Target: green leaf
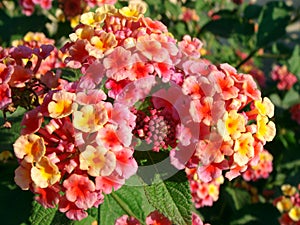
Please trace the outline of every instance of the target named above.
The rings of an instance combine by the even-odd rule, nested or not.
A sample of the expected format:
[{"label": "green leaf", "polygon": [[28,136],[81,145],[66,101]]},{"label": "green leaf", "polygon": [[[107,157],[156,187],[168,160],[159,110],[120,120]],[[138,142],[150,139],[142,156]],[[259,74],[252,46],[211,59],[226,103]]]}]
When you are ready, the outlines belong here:
[{"label": "green leaf", "polygon": [[191,197],[189,185],[186,179],[184,181],[181,179],[186,177],[185,173],[182,170],[172,177],[167,180],[161,180],[158,174],[155,176],[153,184],[145,187],[145,192],[148,199],[151,204],[158,210],[171,220],[175,224],[186,225],[191,224]]},{"label": "green leaf", "polygon": [[296,45],[296,47],[295,47],[293,52],[292,55],[288,61],[288,67],[290,72],[297,76],[298,80],[300,80],[300,63],[299,65],[300,59],[300,45]]},{"label": "green leaf", "polygon": [[291,169],[300,168],[300,159],[297,159],[293,161],[290,161],[281,165],[278,166],[278,168],[283,169]]},{"label": "green leaf", "polygon": [[58,211],[57,208],[51,209],[45,209],[43,206],[36,202],[34,202],[33,205],[33,209],[32,214],[29,220],[31,223],[31,225],[83,225],[91,225],[93,221],[97,221],[97,216],[94,212],[99,210],[95,208],[89,209],[87,210],[89,215],[85,218],[79,221],[73,220],[68,219],[65,214]]},{"label": "green leaf", "polygon": [[246,19],[253,19],[258,18],[260,13],[262,9],[262,6],[254,4],[250,4],[245,8],[244,13],[244,15]]},{"label": "green leaf", "polygon": [[242,225],[246,224],[250,222],[257,221],[256,217],[253,216],[248,214],[244,214],[246,215],[242,215],[239,219],[233,220],[234,221],[230,222],[230,225]]},{"label": "green leaf", "polygon": [[273,42],[282,37],[286,34],[286,27],[288,24],[290,20],[290,7],[288,7],[285,3],[281,1],[282,2],[270,2],[266,4],[263,8],[263,9],[259,18],[259,28],[257,34],[257,47],[259,48]]},{"label": "green leaf", "polygon": [[272,102],[275,106],[281,107],[282,105],[282,101],[280,97],[277,93],[274,93],[269,96],[269,97]]},{"label": "green leaf", "polygon": [[233,204],[235,210],[239,210],[240,209],[246,205],[251,203],[251,198],[248,192],[245,190],[240,189],[231,187],[227,187],[226,186],[225,191],[230,198]]},{"label": "green leaf", "polygon": [[[285,184],[285,182],[287,175],[288,174],[282,173],[277,173],[275,178],[275,182],[274,180],[273,185],[277,186],[281,186],[284,182]],[[277,169],[279,169],[278,167]]]},{"label": "green leaf", "polygon": [[209,22],[202,28],[201,32],[206,31],[212,32],[214,34],[223,37],[227,38],[234,34],[245,35],[252,35],[254,31],[254,25],[247,22],[242,21],[238,18],[220,18],[222,19],[213,20]]},{"label": "green leaf", "polygon": [[97,219],[89,215],[89,216],[84,219],[80,221],[74,221],[73,220],[72,225],[90,225],[95,221],[97,221]]},{"label": "green leaf", "polygon": [[25,222],[28,222],[28,219],[31,214],[31,210],[33,194],[29,191],[23,191],[15,184],[14,179],[14,171],[18,165],[17,161],[15,158],[14,160],[10,160],[5,163],[0,163],[0,200],[1,198],[0,211],[1,223],[6,225],[10,224],[14,225],[18,225]]},{"label": "green leaf", "polygon": [[127,215],[132,216],[136,218],[144,225],[146,217],[151,211],[155,210],[153,208],[147,201],[142,184],[141,185],[135,184],[138,186],[129,186],[125,185],[117,191],[105,196],[104,203],[100,205],[100,225],[114,224],[115,220],[123,215]]},{"label": "green leaf", "polygon": [[2,127],[5,121],[2,115],[0,115],[0,144],[1,148],[0,150],[12,150],[12,145],[15,141],[20,135],[20,129],[21,131],[20,124],[24,114],[26,110],[20,107],[12,114],[7,113],[7,120],[11,123],[12,127],[10,128],[6,128]]},{"label": "green leaf", "polygon": [[288,148],[289,145],[287,141],[283,135],[280,135],[279,138],[281,142],[285,148]]},{"label": "green leaf", "polygon": [[217,15],[223,18],[236,18],[236,12],[235,8],[234,10],[224,9],[222,9],[218,11],[213,14],[213,16],[216,16]]},{"label": "green leaf", "polygon": [[292,130],[287,130],[284,135],[286,140],[290,143],[292,144],[296,144],[297,140],[296,142],[295,132]]},{"label": "green leaf", "polygon": [[179,23],[175,23],[177,24],[175,25],[173,30],[175,31],[174,34],[175,32],[178,36],[182,36],[186,34],[187,33],[186,28],[186,27],[185,23],[181,22],[177,22]]},{"label": "green leaf", "polygon": [[202,11],[205,7],[206,5],[207,7],[207,2],[203,1],[195,1],[195,9],[198,13],[198,11]]},{"label": "green leaf", "polygon": [[177,4],[172,3],[169,1],[164,1],[164,5],[167,12],[168,12],[173,16],[171,17],[175,17],[175,18],[179,15],[181,14],[181,9],[179,5]]},{"label": "green leaf", "polygon": [[286,109],[287,109],[294,105],[295,104],[300,102],[300,94],[295,90],[293,89],[295,88],[291,88],[285,95],[282,101],[282,107]]},{"label": "green leaf", "polygon": [[87,210],[87,211],[89,215],[88,217],[93,218],[93,221],[97,220],[99,225],[100,223],[100,206],[96,208],[94,207],[93,207]]},{"label": "green leaf", "polygon": [[147,4],[152,5],[157,5],[157,0],[147,0]]},{"label": "green leaf", "polygon": [[[144,143],[146,142],[140,142],[141,144],[136,147],[137,151],[134,152],[134,157],[139,164],[140,165],[144,166],[149,165],[154,165],[164,160],[168,160],[169,154],[169,152],[164,151],[156,152],[152,151],[150,146],[146,144]],[[145,180],[144,174],[139,174],[146,183],[151,183],[152,181],[150,180],[154,178],[153,177],[149,178],[149,182],[148,180]],[[141,170],[143,172],[142,168],[139,168],[138,174]],[[149,151],[142,151],[146,149],[150,149]],[[140,139],[135,140],[138,142]]]},{"label": "green leaf", "polygon": [[54,219],[55,215],[57,211],[57,208],[45,208],[40,204],[35,201],[33,203],[32,214],[29,219],[31,225],[51,225]]},{"label": "green leaf", "polygon": [[36,15],[34,14],[29,17],[25,16],[10,17],[3,11],[5,10],[0,10],[0,19],[1,17],[0,30],[1,35],[0,44],[3,40],[7,46],[10,46],[10,44],[13,39],[13,37],[23,37],[28,31],[37,32],[42,32],[46,33],[46,31],[45,24],[50,21],[45,16],[41,15]]},{"label": "green leaf", "polygon": [[[60,212],[57,210],[53,219],[51,222],[51,225],[75,225],[73,224],[77,222],[72,220],[68,219],[65,214]],[[45,224],[40,224],[43,225]],[[83,220],[85,220],[84,218]]]},{"label": "green leaf", "polygon": [[60,70],[62,70],[62,78],[67,80],[71,82],[73,82],[79,80],[79,79],[82,75],[83,74],[79,71],[81,70],[72,69],[68,68],[64,68]]},{"label": "green leaf", "polygon": [[277,209],[272,204],[266,203],[259,203],[255,204],[252,204],[248,205],[235,213],[234,218],[231,220],[230,225],[266,225],[264,224],[273,225],[278,225],[278,220],[279,214]]},{"label": "green leaf", "polygon": [[[62,213],[57,210],[57,208],[45,208],[41,205],[35,201],[34,200],[32,214],[29,219],[31,225],[91,225],[93,221],[94,222],[98,219],[92,216],[94,215],[89,215],[85,218],[79,221],[74,221],[69,219]],[[91,211],[93,209],[89,209],[87,213],[92,214]],[[99,209],[94,209],[97,210]]]}]

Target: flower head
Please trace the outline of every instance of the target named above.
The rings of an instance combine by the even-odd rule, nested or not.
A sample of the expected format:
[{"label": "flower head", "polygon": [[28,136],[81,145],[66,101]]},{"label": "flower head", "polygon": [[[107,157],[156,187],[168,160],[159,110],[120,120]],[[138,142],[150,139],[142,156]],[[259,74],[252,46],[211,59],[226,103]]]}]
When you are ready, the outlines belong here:
[{"label": "flower head", "polygon": [[18,138],[14,144],[14,150],[15,154],[19,159],[23,159],[23,157],[25,161],[29,163],[35,162],[39,162],[44,155],[46,150],[43,138],[42,138],[37,135],[33,134],[28,134],[30,135],[23,135]]},{"label": "flower head", "polygon": [[259,179],[264,178],[264,179],[268,178],[273,169],[272,165],[273,157],[267,150],[264,150],[259,153],[259,161],[255,163],[251,163],[247,170],[244,172],[243,173],[243,178],[247,181],[251,180],[255,181]]},{"label": "flower head", "polygon": [[171,223],[169,219],[162,214],[156,210],[156,211],[151,212],[147,217],[146,220],[146,224],[149,225],[171,225]]},{"label": "flower head", "polygon": [[59,203],[59,199],[60,195],[59,192],[59,188],[56,186],[51,186],[46,188],[42,188],[37,186],[34,186],[34,190],[37,195],[34,199],[46,208],[53,208]]},{"label": "flower head", "polygon": [[60,91],[53,93],[52,97],[52,101],[48,104],[48,109],[49,115],[53,118],[61,118],[70,115],[72,112],[72,105],[75,98],[75,94],[73,93],[68,92],[61,90],[63,91]]},{"label": "flower head", "polygon": [[254,139],[251,133],[248,132],[243,134],[235,141],[234,150],[235,152],[233,157],[234,157],[235,162],[240,166],[242,166],[249,162],[253,157],[254,155],[254,146],[253,148]]},{"label": "flower head", "polygon": [[285,184],[281,187],[283,194],[283,195],[276,198],[273,202],[274,206],[278,209],[281,214],[281,216],[279,219],[280,224],[284,225],[285,224],[298,224],[300,220],[300,200],[299,187],[298,189],[295,187],[289,184]]},{"label": "flower head", "polygon": [[199,16],[197,14],[195,9],[187,8],[188,7],[183,7],[181,8],[182,14],[180,16],[181,19],[186,22],[195,21],[199,21]]},{"label": "flower head", "polygon": [[42,157],[41,160],[36,163],[35,166],[32,167],[31,172],[31,178],[35,185],[36,185],[41,188],[45,188],[54,184],[60,180],[61,176],[61,175],[57,166],[53,163],[46,157]]},{"label": "flower head", "polygon": [[122,216],[115,221],[115,225],[140,225],[140,223],[137,219],[133,217],[129,217],[128,215],[124,215]]},{"label": "flower head", "polygon": [[2,110],[12,102],[11,95],[11,90],[8,84],[0,84],[0,110]]},{"label": "flower head", "polygon": [[108,120],[108,117],[107,110],[104,103],[99,102],[101,103],[99,103],[95,105],[85,105],[79,110],[75,109],[77,105],[74,105],[73,122],[75,128],[82,131],[87,132],[94,132],[98,130],[105,125]]},{"label": "flower head", "polygon": [[134,3],[134,2],[130,4],[129,5],[128,7],[124,7],[119,10],[119,12],[122,16],[127,17],[133,19],[133,21],[137,21],[146,11],[146,9],[145,4],[139,3]]},{"label": "flower head", "polygon": [[276,133],[276,130],[275,125],[273,121],[269,121],[269,119],[265,116],[258,115],[257,118],[257,130],[256,137],[261,140],[264,141],[269,141],[273,140],[274,137]]},{"label": "flower head", "polygon": [[32,182],[31,175],[31,171],[32,165],[31,163],[27,163],[24,159],[19,166],[15,171],[15,175],[14,179],[17,185],[23,190],[27,190],[29,189]]},{"label": "flower head", "polygon": [[242,134],[242,133],[246,131],[246,122],[245,117],[241,114],[237,113],[237,111],[235,110],[231,110],[228,114],[226,111],[225,116],[225,127],[228,134],[235,140],[239,138]]},{"label": "flower head", "polygon": [[80,153],[80,158],[79,156],[80,164],[80,169],[84,170],[88,170],[88,174],[95,177],[98,176],[109,176],[115,168],[116,164],[116,158],[115,154],[110,151],[109,151],[103,147],[99,146],[95,148],[89,144],[84,151]]},{"label": "flower head", "polygon": [[268,116],[270,118],[274,116],[274,106],[272,102],[271,102],[269,98],[265,97],[264,97],[262,101],[258,100],[254,101],[255,108],[257,109],[259,114],[263,116]]},{"label": "flower head", "polygon": [[300,123],[300,104],[296,104],[294,105],[290,108],[291,118],[297,122],[299,125]]},{"label": "flower head", "polygon": [[297,82],[297,78],[295,75],[288,71],[288,69],[286,65],[281,66],[277,65],[275,65],[272,70],[271,75],[271,76],[274,81],[278,81],[277,88],[280,90],[287,90],[291,89],[293,85]]},{"label": "flower head", "polygon": [[288,214],[291,219],[296,222],[300,221],[300,206],[296,206],[294,207],[290,210]]},{"label": "flower head", "polygon": [[[228,179],[257,170],[259,165],[269,165],[270,159],[263,152],[263,145],[275,136],[275,124],[271,119],[275,110],[269,99],[261,97],[261,93],[251,75],[240,73],[228,64],[214,65],[207,60],[200,58],[202,45],[200,40],[186,36],[179,43],[161,22],[143,16],[146,9],[143,3],[130,2],[129,6],[118,9],[113,6],[103,5],[97,9],[79,16],[88,7],[99,5],[108,1],[83,0],[79,1],[67,0],[60,3],[67,14],[67,19],[76,16],[79,22],[62,50],[65,60],[64,65],[80,71],[80,79],[69,83],[60,79],[60,72],[42,71],[41,64],[55,52],[54,44],[46,43],[39,46],[36,42],[43,39],[41,35],[28,34],[25,39],[29,46],[16,47],[9,51],[15,65],[11,67],[0,66],[0,85],[4,85],[0,97],[6,101],[0,107],[8,107],[12,98],[10,90],[33,90],[31,102],[27,108],[36,107],[24,115],[22,134],[14,144],[15,153],[21,163],[16,171],[15,180],[22,189],[29,189],[36,193],[38,201],[46,207],[56,207],[70,219],[80,220],[86,217],[88,208],[97,207],[103,202],[103,193],[108,194],[121,188],[130,177],[138,172],[138,163],[134,154],[137,149],[147,147],[156,152],[162,151],[170,156],[171,164],[186,171],[196,207],[211,205],[218,199],[220,186],[223,181],[223,171]],[[169,220],[156,210],[148,216],[146,224],[172,224]],[[117,220],[116,224],[140,223],[133,218],[124,216]],[[197,216],[193,215],[193,224],[204,224]],[[290,214],[296,219],[298,211],[294,209]],[[54,82],[44,82],[49,78],[54,78]],[[40,80],[44,86],[36,85]],[[56,63],[44,68],[52,68]],[[30,47],[35,43],[37,48]],[[264,172],[269,172],[269,166]]]},{"label": "flower head", "polygon": [[93,191],[95,191],[95,186],[93,182],[88,179],[88,177],[82,175],[72,174],[70,177],[63,182],[63,187],[66,188],[66,199],[71,202],[75,203],[76,206],[81,209],[87,209],[92,207],[96,201],[97,199],[97,194]]},{"label": "flower head", "polygon": [[206,206],[212,206],[213,202],[217,201],[219,197],[219,192],[220,186],[224,181],[224,179],[222,175],[208,182],[202,180],[202,177],[198,176],[197,171],[194,169],[190,169],[186,168],[185,170],[187,174],[192,195],[192,200],[196,208],[198,208]]}]

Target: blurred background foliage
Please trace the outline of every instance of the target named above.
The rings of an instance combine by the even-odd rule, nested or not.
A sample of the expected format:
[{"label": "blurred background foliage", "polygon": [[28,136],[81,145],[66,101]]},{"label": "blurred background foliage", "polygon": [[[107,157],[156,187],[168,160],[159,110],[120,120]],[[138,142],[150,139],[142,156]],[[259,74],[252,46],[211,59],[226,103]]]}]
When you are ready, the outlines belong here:
[{"label": "blurred background foliage", "polygon": [[[263,96],[268,96],[276,106],[274,119],[277,129],[276,139],[264,147],[273,155],[273,171],[267,179],[262,179],[255,182],[246,182],[240,177],[230,182],[226,181],[221,187],[219,200],[211,207],[205,207],[198,210],[208,223],[221,225],[264,224],[278,224],[279,212],[273,205],[273,200],[281,194],[280,189],[281,185],[287,183],[297,186],[300,180],[300,106],[297,113],[292,112],[291,108],[300,103],[300,6],[298,1],[275,1],[263,2],[257,1],[203,0],[199,1],[193,0],[182,1],[178,0],[146,0],[148,7],[146,16],[162,21],[176,38],[181,39],[186,33],[203,41],[202,56],[217,64],[226,62],[234,66],[241,72],[252,74],[258,83]],[[29,16],[24,15],[18,1],[0,1],[0,46],[5,47],[10,46],[13,40],[22,38],[28,31],[45,33],[47,37],[54,39],[57,47],[61,47],[68,38],[68,34],[72,32],[72,27],[76,22],[76,15],[69,17],[63,15],[62,1],[53,1],[51,9],[47,11],[36,5],[34,12]],[[20,123],[24,110],[18,109],[15,113],[6,115],[12,124],[11,130],[4,127],[0,127],[0,197],[1,201],[0,210],[1,223],[8,225],[29,224],[28,218],[31,214],[32,193],[22,191],[13,183],[14,171],[18,164],[12,153],[12,144],[19,135]],[[278,88],[278,81],[272,79],[272,70],[275,65],[286,66],[288,71],[295,75],[298,81],[289,88],[282,90]],[[128,1],[118,1],[117,6],[127,5]],[[1,113],[0,124],[4,125],[4,119]],[[82,12],[87,10],[86,5]],[[292,118],[293,114],[298,115]]]}]

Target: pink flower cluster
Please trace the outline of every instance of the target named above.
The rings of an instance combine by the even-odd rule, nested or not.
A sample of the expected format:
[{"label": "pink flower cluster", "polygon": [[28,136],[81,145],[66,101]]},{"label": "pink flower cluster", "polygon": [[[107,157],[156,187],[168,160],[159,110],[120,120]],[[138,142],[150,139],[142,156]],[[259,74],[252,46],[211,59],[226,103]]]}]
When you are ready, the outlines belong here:
[{"label": "pink flower cluster", "polygon": [[300,192],[299,194],[300,189],[300,185],[298,185],[298,188],[289,184],[285,184],[281,186],[281,190],[283,194],[283,195],[275,199],[273,203],[276,208],[280,211],[281,215],[279,219],[279,221],[280,225],[299,225],[300,223]]},{"label": "pink flower cluster", "polygon": [[72,19],[75,19],[79,16],[84,12],[89,10],[89,9],[97,6],[101,6],[106,4],[110,4],[112,5],[116,3],[118,1],[116,0],[58,0],[59,6],[63,13],[63,18],[65,18],[69,20],[71,20],[71,25],[72,23]]},{"label": "pink flower cluster", "polygon": [[264,178],[264,179],[268,178],[273,169],[272,163],[273,159],[273,157],[268,151],[264,150],[258,154],[260,158],[257,164],[253,165],[252,165],[242,174],[243,178],[247,181],[251,181],[249,180],[255,181],[259,179]]},{"label": "pink flower cluster", "polygon": [[[64,10],[64,12],[66,17],[70,16],[73,17],[82,13],[87,7],[91,7],[100,6],[106,4],[114,4],[118,1],[116,0],[61,0],[57,1],[61,4],[61,6]],[[43,9],[48,10],[52,8],[52,4],[53,0],[20,0],[19,3],[22,9],[22,13],[27,16],[29,16],[33,14],[37,5],[41,7]],[[78,12],[76,13],[73,12]]]},{"label": "pink flower cluster", "polygon": [[0,109],[2,110],[8,106],[12,101],[11,96],[11,91],[10,86],[8,83],[12,74],[13,70],[13,67],[11,66],[6,66],[6,65],[1,63],[0,66]]},{"label": "pink flower cluster", "polygon": [[58,67],[63,67],[62,58],[63,57],[54,46],[54,40],[46,38],[44,34],[40,33],[36,33],[28,32],[22,40],[17,40],[13,42],[13,47],[6,49],[0,49],[0,110],[9,111],[13,112],[18,105],[28,109],[32,107],[32,105],[38,105],[39,98],[50,89],[58,87],[62,81],[59,77],[59,74],[55,74],[49,70]]},{"label": "pink flower cluster", "polygon": [[[111,5],[104,5],[93,12],[81,14],[80,23],[70,35],[70,41],[63,48],[66,66],[80,70],[83,76],[74,83],[61,83],[59,87],[51,86],[37,107],[25,114],[22,122],[23,128],[20,136],[14,144],[14,151],[20,163],[15,175],[15,181],[24,190],[29,189],[38,195],[37,200],[46,207],[58,207],[68,218],[79,220],[87,216],[86,209],[100,205],[103,200],[103,193],[108,194],[122,186],[126,180],[137,172],[138,165],[133,156],[134,151],[138,149],[158,151],[169,151],[171,164],[178,169],[185,169],[189,175],[195,202],[199,205],[210,204],[217,199],[219,180],[223,171],[228,179],[233,179],[258,163],[265,144],[274,138],[276,130],[272,118],[274,114],[274,106],[268,98],[262,98],[259,90],[251,75],[239,73],[231,66],[227,64],[216,66],[199,57],[202,44],[200,40],[186,36],[180,42],[173,38],[163,24],[143,16],[146,10],[144,3],[131,2],[128,7],[118,9]],[[50,53],[47,46],[38,51],[36,65]],[[28,59],[31,54],[23,56],[25,50],[16,48],[15,52]],[[9,69],[4,68],[3,83],[7,81]],[[27,70],[26,66],[22,65],[19,70]],[[35,67],[34,72],[40,69]]]},{"label": "pink flower cluster", "polygon": [[179,19],[183,20],[185,22],[195,21],[199,21],[200,19],[195,9],[193,9],[185,7],[181,7],[181,16],[180,14]]},{"label": "pink flower cluster", "polygon": [[[163,123],[162,118],[167,111],[169,116],[166,123],[159,128],[166,131],[171,119],[176,129],[176,146],[170,152],[172,164],[179,169],[183,169],[192,154],[193,156],[188,164],[189,168],[198,168],[198,175],[204,181],[209,181],[221,174],[222,170],[230,170],[226,176],[231,179],[245,171],[250,163],[255,164],[258,160],[265,143],[272,140],[275,134],[275,125],[269,118],[273,117],[274,107],[268,98],[263,99],[251,75],[237,73],[235,69],[227,64],[223,64],[218,67],[200,58],[200,49],[202,45],[200,41],[187,36],[176,45],[176,40],[169,35],[165,26],[158,21],[143,17],[145,10],[142,4],[132,4],[119,10],[111,6],[100,7],[94,12],[85,13],[81,17],[81,24],[75,28],[75,32],[70,35],[71,41],[64,49],[71,55],[67,59],[68,65],[74,68],[80,68],[84,73],[90,65],[104,65],[97,70],[107,77],[104,84],[108,90],[108,96],[118,103],[127,104],[129,108],[139,101],[151,94],[151,103],[154,95],[166,99],[170,104],[152,104],[151,106],[158,113],[157,117]],[[101,79],[97,76],[89,75],[82,78],[81,87],[85,86],[86,90],[97,88]],[[145,124],[136,131],[140,137],[144,136],[150,143],[148,134],[149,124]],[[167,82],[171,83],[171,88],[161,88],[157,93],[152,91],[154,87]],[[160,139],[157,143],[167,143],[160,132]],[[139,120],[144,122],[152,119],[138,116]],[[157,78],[161,79],[161,83],[157,83]],[[155,143],[155,149],[160,148]]]},{"label": "pink flower cluster", "polygon": [[[191,101],[190,112],[194,121],[199,123],[201,128],[199,138],[195,145],[195,151],[187,166],[190,168],[197,168],[198,177],[206,183],[220,176],[223,170],[230,170],[224,175],[230,180],[238,176],[245,171],[249,167],[258,163],[259,159],[259,155],[263,150],[263,146],[267,141],[271,141],[275,135],[275,125],[270,119],[274,114],[274,106],[268,98],[261,98],[260,93],[253,79],[250,75],[237,73],[235,69],[227,64],[221,64],[219,68],[209,64],[203,68],[209,71],[202,71],[201,75],[191,76],[187,77],[183,84],[183,89],[196,98]],[[209,88],[205,86],[204,78],[214,80],[214,86]],[[175,154],[176,158],[180,159],[182,151],[177,151]],[[203,74],[208,74],[206,78]],[[186,89],[184,85],[188,85]]]},{"label": "pink flower cluster", "polygon": [[52,1],[54,0],[20,0],[19,3],[22,9],[22,13],[28,16],[32,15],[35,9],[35,6],[38,5],[42,8],[48,10],[52,7]]},{"label": "pink flower cluster", "polygon": [[214,202],[218,200],[219,196],[220,185],[224,182],[224,178],[221,174],[221,176],[216,178],[209,182],[204,182],[198,177],[196,169],[190,169],[186,168],[185,170],[190,184],[190,188],[192,196],[192,200],[196,208],[198,208],[206,206],[212,206]]},{"label": "pink flower cluster", "polygon": [[232,0],[235,4],[239,5],[243,3],[243,0]]},{"label": "pink flower cluster", "polygon": [[[47,93],[42,104],[33,110],[26,113],[21,124],[26,127],[21,131],[22,135],[14,143],[15,154],[21,162],[15,173],[15,182],[24,190],[30,190],[37,194],[36,200],[46,207],[55,207],[58,203],[59,210],[65,213],[69,219],[80,220],[87,216],[86,210],[92,207],[96,207],[103,202],[103,193],[108,194],[122,186],[127,178],[136,173],[137,165],[132,156],[133,148],[129,146],[131,130],[134,125],[135,116],[127,109],[117,104],[113,105],[103,101],[104,93],[93,93],[94,99],[89,98],[81,92],[75,93],[76,84],[69,83],[59,90],[52,90]],[[49,117],[49,122],[43,121]]]},{"label": "pink flower cluster", "polygon": [[271,72],[271,77],[274,81],[278,81],[277,88],[280,90],[290,90],[297,81],[297,77],[295,75],[288,71],[288,69],[286,65],[280,66],[275,64]]},{"label": "pink flower cluster", "polygon": [[300,103],[298,104],[293,105],[290,109],[291,117],[294,121],[295,120],[300,126]]},{"label": "pink flower cluster", "polygon": [[[170,225],[172,224],[170,220],[158,211],[153,211],[147,216],[146,221],[146,225]],[[115,225],[141,225],[141,224],[137,219],[133,217],[129,217],[128,215],[123,215],[123,216],[119,218],[115,221]],[[203,222],[199,216],[197,214],[193,213],[192,214],[192,225],[210,225],[208,224],[203,224]]]}]

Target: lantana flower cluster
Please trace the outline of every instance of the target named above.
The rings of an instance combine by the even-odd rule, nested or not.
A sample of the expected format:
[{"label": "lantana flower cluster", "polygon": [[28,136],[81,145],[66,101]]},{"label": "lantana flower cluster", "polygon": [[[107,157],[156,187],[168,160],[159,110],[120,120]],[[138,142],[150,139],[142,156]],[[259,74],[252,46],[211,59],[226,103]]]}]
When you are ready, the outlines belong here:
[{"label": "lantana flower cluster", "polygon": [[[88,7],[92,8],[96,6],[101,6],[105,4],[114,4],[118,1],[114,0],[58,0],[59,5],[63,10],[66,17],[72,17],[76,16],[80,14]],[[37,6],[38,6],[45,10],[50,10],[52,7],[53,0],[19,0],[19,4],[22,9],[22,13],[27,16],[31,16],[34,12]]]},{"label": "lantana flower cluster", "polygon": [[[252,165],[256,165],[259,160],[259,155],[263,150],[263,146],[267,141],[271,141],[275,135],[275,125],[270,119],[274,114],[274,107],[270,100],[266,97],[262,99],[255,83],[250,75],[237,73],[235,69],[227,64],[221,64],[219,69],[211,71],[209,75],[216,74],[220,77],[216,77],[217,88],[220,88],[221,92],[217,99],[221,99],[218,106],[218,101],[214,101],[213,107],[218,108],[210,108],[208,104],[204,102],[198,106],[196,112],[206,111],[201,122],[208,127],[203,126],[207,132],[206,136],[202,136],[205,130],[201,129],[200,134],[200,139],[196,144],[196,151],[187,166],[191,168],[196,166],[198,175],[203,181],[208,182],[220,176],[223,170],[230,170],[225,173],[226,177],[231,180],[247,170]],[[223,114],[217,116],[217,121],[213,121],[213,116],[208,122],[207,120],[211,114],[216,112],[220,113],[223,108]]]},{"label": "lantana flower cluster", "polygon": [[271,72],[271,77],[274,81],[278,82],[277,85],[278,90],[290,90],[297,81],[297,77],[289,71],[286,65],[281,66],[279,65],[274,65]]},{"label": "lantana flower cluster", "polygon": [[268,178],[270,174],[273,170],[273,164],[272,166],[273,157],[268,151],[264,150],[263,151],[259,153],[259,160],[257,164],[251,165],[248,168],[242,175],[243,179],[247,181],[253,180],[251,181],[256,181],[259,179],[264,179]]},{"label": "lantana flower cluster", "polygon": [[22,13],[27,16],[30,16],[35,11],[35,7],[38,5],[39,6],[43,9],[47,10],[51,9],[53,0],[20,0],[19,3],[22,9]]},{"label": "lantana flower cluster", "polygon": [[45,37],[44,33],[38,33],[28,32],[22,40],[15,40],[10,48],[0,48],[0,110],[12,112],[19,106],[29,109],[35,106],[39,105],[39,101],[50,89],[59,87],[64,82],[60,77],[59,72],[55,73],[51,70],[58,67],[63,68],[64,67],[63,58],[63,54],[57,50],[57,49],[54,45],[54,40]]},{"label": "lantana flower cluster", "polygon": [[196,208],[200,208],[206,206],[212,206],[214,202],[218,200],[219,199],[220,185],[224,183],[224,178],[221,174],[221,176],[216,178],[209,182],[205,182],[201,180],[202,179],[198,177],[196,169],[190,169],[186,168],[185,171],[187,175],[189,181],[192,198],[193,203]]},{"label": "lantana flower cluster", "polygon": [[[138,163],[134,157],[134,152],[138,149],[168,152],[171,165],[180,170],[184,169],[200,182],[211,182],[222,177],[222,172],[230,181],[258,163],[265,144],[273,139],[276,131],[275,125],[271,120],[274,114],[274,106],[268,98],[262,98],[261,93],[251,75],[239,73],[229,64],[214,65],[200,56],[202,44],[200,40],[185,35],[181,41],[176,40],[162,23],[143,16],[147,8],[141,3],[132,2],[129,6],[118,9],[111,5],[105,5],[92,12],[82,14],[79,24],[70,35],[70,41],[63,48],[66,66],[81,71],[82,77],[76,82],[65,83],[58,88],[52,88],[44,97],[41,104],[25,114],[22,124],[24,128],[14,145],[14,151],[20,162],[16,172],[15,181],[24,190],[29,189],[37,194],[37,199],[44,207],[58,207],[68,218],[79,220],[87,216],[87,209],[98,206],[104,201],[104,195],[120,188],[128,178],[137,173]],[[218,193],[216,186],[211,199],[216,200]],[[200,193],[200,189],[193,191]]]},{"label": "lantana flower cluster", "polygon": [[[155,210],[148,215],[145,222],[146,222],[146,225],[170,225],[172,224],[170,220],[162,214]],[[129,215],[123,215],[123,216],[119,218],[115,221],[115,225],[141,225],[141,224],[136,218],[128,216]],[[203,224],[203,223],[202,219],[197,215],[198,214],[192,213],[192,225],[210,225],[207,223]]]},{"label": "lantana flower cluster", "polygon": [[283,194],[283,195],[275,199],[273,203],[280,212],[281,214],[281,218],[280,216],[279,221],[280,225],[299,225],[300,223],[300,185],[298,185],[298,187],[293,186],[289,184],[285,184],[281,186],[281,190]]},{"label": "lantana flower cluster", "polygon": [[295,121],[300,125],[300,103],[294,105],[290,108],[291,118]]}]

